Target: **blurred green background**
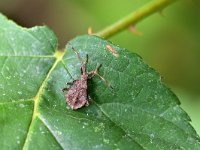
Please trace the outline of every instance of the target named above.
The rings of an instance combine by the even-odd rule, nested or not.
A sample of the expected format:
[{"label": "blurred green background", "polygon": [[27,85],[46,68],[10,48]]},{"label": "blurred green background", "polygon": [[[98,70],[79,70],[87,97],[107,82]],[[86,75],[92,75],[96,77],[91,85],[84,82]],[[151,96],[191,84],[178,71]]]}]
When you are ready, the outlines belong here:
[{"label": "blurred green background", "polygon": [[[176,94],[180,99],[183,107],[192,119],[192,124],[200,135],[200,71],[200,0],[180,0],[165,9],[162,15],[158,13],[151,16],[139,23],[136,27],[138,31],[143,34],[139,36],[135,35],[127,30],[120,33],[109,39],[115,43],[136,53],[143,57],[144,61],[157,70],[162,76],[164,81]],[[97,0],[41,0],[0,0],[0,11],[9,18],[13,20],[22,26],[26,27],[30,27],[38,25],[48,25],[56,34],[59,41],[59,48],[63,48],[67,41],[78,35],[87,33],[87,29],[91,26],[94,32],[100,30],[133,11],[151,0],[111,0],[107,1]]]}]

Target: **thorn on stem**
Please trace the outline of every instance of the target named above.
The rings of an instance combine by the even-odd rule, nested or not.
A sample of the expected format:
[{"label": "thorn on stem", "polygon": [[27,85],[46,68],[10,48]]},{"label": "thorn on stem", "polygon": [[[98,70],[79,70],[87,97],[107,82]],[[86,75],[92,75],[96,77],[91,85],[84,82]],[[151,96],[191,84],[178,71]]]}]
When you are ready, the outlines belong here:
[{"label": "thorn on stem", "polygon": [[92,35],[93,33],[91,25],[90,27],[88,27],[87,33],[89,34],[87,35]]}]

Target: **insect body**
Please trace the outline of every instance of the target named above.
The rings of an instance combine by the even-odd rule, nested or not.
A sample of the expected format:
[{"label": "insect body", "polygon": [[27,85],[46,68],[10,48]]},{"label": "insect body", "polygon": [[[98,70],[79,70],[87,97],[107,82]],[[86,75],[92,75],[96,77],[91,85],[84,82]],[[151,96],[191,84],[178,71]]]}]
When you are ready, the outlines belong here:
[{"label": "insect body", "polygon": [[[86,71],[85,64],[87,61],[84,64],[83,62],[80,57],[80,56],[74,48],[72,47],[73,50],[76,54],[81,63],[80,73],[81,72],[80,78],[79,80],[75,80],[71,83],[68,83],[66,84],[71,86],[68,88],[63,88],[62,91],[65,92],[66,102],[71,108],[72,109],[77,109],[83,107],[85,105],[89,105],[87,91],[87,82],[88,78],[92,78],[95,74],[98,74],[97,71],[100,65],[94,70],[96,71],[92,71],[88,73]],[[102,76],[101,78],[103,78]]]}]

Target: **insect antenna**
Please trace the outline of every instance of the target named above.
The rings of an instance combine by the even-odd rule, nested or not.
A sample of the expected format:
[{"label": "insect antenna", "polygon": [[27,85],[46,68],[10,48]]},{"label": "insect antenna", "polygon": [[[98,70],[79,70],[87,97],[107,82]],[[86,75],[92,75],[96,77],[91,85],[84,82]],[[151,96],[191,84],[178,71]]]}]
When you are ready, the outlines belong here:
[{"label": "insect antenna", "polygon": [[[83,62],[79,54],[75,49],[69,42],[68,45],[70,45],[70,46],[77,56],[79,60],[81,63],[81,68],[85,74],[86,72],[86,70]],[[86,61],[87,63],[87,58],[88,56],[86,54]]]},{"label": "insect antenna", "polygon": [[71,47],[73,51],[74,51],[78,58],[81,63],[83,64],[83,62],[79,54],[71,44],[69,44]]}]

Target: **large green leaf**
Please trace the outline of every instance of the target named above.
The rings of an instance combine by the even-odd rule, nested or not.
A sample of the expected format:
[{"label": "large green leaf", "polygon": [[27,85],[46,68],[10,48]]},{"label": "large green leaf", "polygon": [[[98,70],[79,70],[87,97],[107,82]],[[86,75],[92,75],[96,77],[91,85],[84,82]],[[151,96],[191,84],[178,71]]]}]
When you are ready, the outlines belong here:
[{"label": "large green leaf", "polygon": [[[88,81],[88,93],[91,98],[90,105],[74,111],[66,107],[65,98],[61,90],[65,85],[66,82],[70,82],[80,77],[80,63],[75,54],[70,47],[64,52],[56,51],[57,45],[57,40],[52,32],[46,27],[36,27],[29,29],[23,28],[8,20],[4,16],[0,15],[0,66],[1,70],[0,79],[0,119],[0,143],[1,149],[98,149],[193,149],[200,149],[199,138],[195,131],[191,126],[189,122],[190,120],[186,113],[180,108],[178,99],[161,81],[160,77],[157,72],[144,63],[140,57],[107,41],[95,36],[80,36],[69,42],[79,53],[84,61],[87,53],[89,57],[87,67],[88,71],[94,70],[98,64],[102,64],[99,72],[113,88],[111,88],[97,76]],[[118,55],[112,55],[114,54],[105,47],[109,45],[115,49]]]}]

